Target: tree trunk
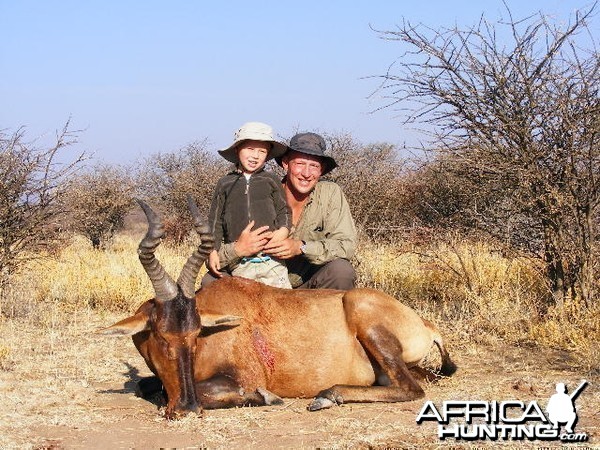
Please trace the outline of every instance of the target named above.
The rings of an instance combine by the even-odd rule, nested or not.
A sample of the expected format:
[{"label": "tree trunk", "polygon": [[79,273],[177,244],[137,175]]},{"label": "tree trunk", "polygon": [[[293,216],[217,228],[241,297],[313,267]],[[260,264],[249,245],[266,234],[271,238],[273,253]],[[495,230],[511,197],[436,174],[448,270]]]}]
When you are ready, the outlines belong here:
[{"label": "tree trunk", "polygon": [[580,255],[578,259],[577,275],[575,283],[577,287],[578,295],[580,299],[587,307],[591,307],[592,299],[594,292],[594,267],[595,269],[593,249],[595,241],[595,227],[591,208],[587,208],[582,211],[578,211],[578,217],[579,231],[580,235],[579,240],[578,251]]},{"label": "tree trunk", "polygon": [[546,266],[546,272],[550,287],[550,302],[560,307],[563,307],[565,298],[568,291],[569,285],[566,275],[565,266],[558,243],[560,243],[559,232],[554,225],[547,220],[542,220],[543,224],[545,247],[544,259]]}]

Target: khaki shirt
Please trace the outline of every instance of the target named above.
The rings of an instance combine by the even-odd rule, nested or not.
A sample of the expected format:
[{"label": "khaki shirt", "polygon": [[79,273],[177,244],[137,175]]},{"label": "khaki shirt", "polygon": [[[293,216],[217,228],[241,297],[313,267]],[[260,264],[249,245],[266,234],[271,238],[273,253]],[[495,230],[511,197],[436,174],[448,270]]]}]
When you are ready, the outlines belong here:
[{"label": "khaki shirt", "polygon": [[[348,203],[340,187],[335,183],[327,181],[319,181],[311,194],[301,214],[297,224],[291,229],[290,238],[306,241],[305,254],[286,260],[291,284],[295,288],[305,282],[324,264],[338,258],[350,260],[354,254],[356,247],[356,231]],[[222,245],[219,251],[222,267],[237,264],[240,259],[231,244]]]}]

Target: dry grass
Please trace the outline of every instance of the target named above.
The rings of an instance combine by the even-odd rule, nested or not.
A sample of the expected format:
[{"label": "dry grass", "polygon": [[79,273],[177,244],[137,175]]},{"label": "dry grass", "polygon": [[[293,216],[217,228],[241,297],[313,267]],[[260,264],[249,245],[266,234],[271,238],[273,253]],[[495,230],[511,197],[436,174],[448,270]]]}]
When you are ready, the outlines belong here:
[{"label": "dry grass", "polygon": [[528,332],[531,340],[540,346],[545,346],[564,350],[575,356],[575,360],[580,368],[587,372],[600,372],[600,307],[596,306],[588,311],[569,303],[562,309],[552,308],[544,319],[532,325]]},{"label": "dry grass", "polygon": [[[0,304],[0,312],[10,316],[19,315],[19,311],[23,308],[22,300],[36,304],[53,304],[65,312],[89,308],[101,311],[131,311],[138,307],[144,300],[153,297],[152,287],[137,258],[137,248],[140,238],[134,238],[124,235],[116,237],[106,250],[94,250],[88,240],[78,236],[53,259],[32,263],[19,278],[14,280],[11,287],[12,293],[6,293],[4,304]],[[186,244],[178,247],[160,246],[157,252],[157,256],[169,274],[176,279],[183,265],[193,250],[193,244]],[[11,303],[10,298],[19,298]],[[34,290],[30,291],[30,286],[35,286]]]}]

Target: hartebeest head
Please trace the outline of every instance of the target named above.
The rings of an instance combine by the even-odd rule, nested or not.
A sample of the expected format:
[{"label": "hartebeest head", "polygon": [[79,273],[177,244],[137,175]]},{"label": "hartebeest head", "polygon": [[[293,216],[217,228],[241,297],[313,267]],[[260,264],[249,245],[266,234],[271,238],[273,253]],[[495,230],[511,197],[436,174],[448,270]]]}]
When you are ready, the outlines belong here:
[{"label": "hartebeest head", "polygon": [[201,221],[198,208],[192,200],[188,199],[189,206],[194,220],[194,226],[201,239],[201,243],[186,262],[176,282],[168,275],[154,254],[165,234],[163,225],[159,217],[146,203],[139,201],[148,221],[148,231],[139,245],[138,252],[141,263],[149,277],[156,295],[153,300],[144,304],[135,315],[100,331],[100,333],[110,335],[133,335],[134,343],[137,336],[143,336],[140,351],[151,369],[161,380],[168,396],[168,402],[165,415],[169,419],[190,411],[200,412],[201,408],[197,400],[193,376],[197,339],[202,325],[211,326],[217,321],[219,325],[240,319],[236,317],[207,318],[204,325],[196,308],[195,291],[195,282],[201,266],[212,249],[214,242],[209,226]]}]

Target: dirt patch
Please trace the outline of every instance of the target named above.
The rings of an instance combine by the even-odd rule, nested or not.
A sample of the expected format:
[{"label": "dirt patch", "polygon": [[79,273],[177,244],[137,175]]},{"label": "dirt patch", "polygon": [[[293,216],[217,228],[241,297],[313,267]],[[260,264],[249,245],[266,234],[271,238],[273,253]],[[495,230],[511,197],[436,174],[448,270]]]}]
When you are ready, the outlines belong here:
[{"label": "dirt patch", "polygon": [[[189,449],[200,448],[463,448],[500,446],[501,442],[460,443],[438,440],[434,423],[415,424],[415,419],[427,399],[438,404],[445,400],[505,400],[538,401],[544,406],[560,380],[573,389],[585,376],[570,367],[568,353],[532,348],[511,347],[499,343],[462,348],[453,345],[453,356],[459,366],[459,372],[451,378],[425,385],[427,398],[419,401],[394,404],[352,404],[312,413],[306,411],[309,399],[286,399],[284,406],[205,411],[202,417],[189,416],[180,421],[170,422],[163,419],[160,404],[135,397],[135,386],[140,377],[150,375],[129,339],[109,339],[96,336],[92,331],[116,319],[87,312],[72,318],[70,325],[50,327],[43,333],[27,323],[6,321],[0,325],[2,344],[8,351],[0,372],[0,393],[3,400],[3,411],[0,421],[0,448],[58,449],[131,448],[142,449],[175,448]],[[587,375],[590,384],[577,401],[578,431],[589,434],[588,446],[600,446],[600,377]],[[536,442],[516,443],[507,441],[506,447],[538,448],[542,447],[561,448],[560,443]]]}]

